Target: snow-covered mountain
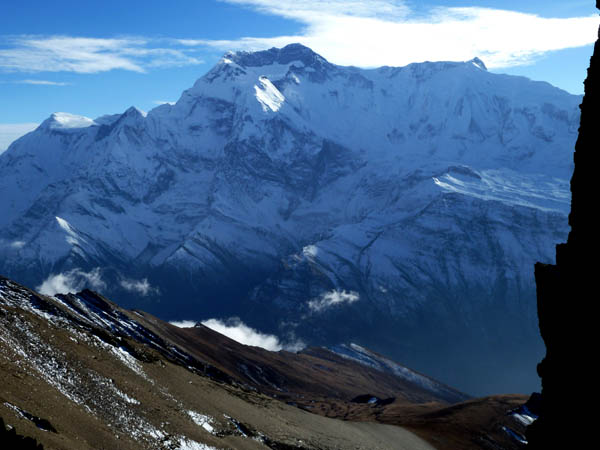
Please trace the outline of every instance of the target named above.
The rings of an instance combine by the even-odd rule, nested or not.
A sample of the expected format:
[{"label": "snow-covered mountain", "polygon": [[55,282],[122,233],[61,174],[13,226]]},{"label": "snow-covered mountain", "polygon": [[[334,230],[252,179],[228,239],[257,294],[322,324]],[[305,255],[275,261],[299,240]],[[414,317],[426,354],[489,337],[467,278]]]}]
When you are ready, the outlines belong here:
[{"label": "snow-covered mountain", "polygon": [[94,119],[57,112],[0,155],[0,272],[32,286],[91,283],[128,306],[140,306],[168,319],[240,316],[247,323],[310,343],[332,345],[353,339],[471,393],[530,390],[535,385],[535,364],[544,348],[537,333],[533,262],[553,262],[554,244],[566,240],[572,154],[578,126],[580,97],[525,78],[489,73],[480,59],[464,62],[429,62],[368,70],[333,65],[307,48],[297,44],[269,51],[228,53],[173,105],[162,105],[145,114],[136,109]]}]

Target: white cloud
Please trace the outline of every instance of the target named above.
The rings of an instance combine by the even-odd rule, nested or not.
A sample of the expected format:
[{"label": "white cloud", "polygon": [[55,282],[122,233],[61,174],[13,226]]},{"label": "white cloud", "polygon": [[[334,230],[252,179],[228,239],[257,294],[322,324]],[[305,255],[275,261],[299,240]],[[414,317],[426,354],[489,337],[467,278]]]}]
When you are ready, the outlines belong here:
[{"label": "white cloud", "polygon": [[153,103],[157,105],[169,104],[170,105],[174,105],[177,103],[174,101],[167,101],[155,100]]},{"label": "white cloud", "polygon": [[96,73],[118,69],[145,73],[146,69],[161,67],[177,67],[203,63],[193,53],[193,49],[183,46],[173,39],[127,38],[95,38],[64,36],[21,36],[10,39],[0,51],[0,70],[23,72],[59,72]]},{"label": "white cloud", "polygon": [[286,343],[282,343],[278,337],[274,335],[266,334],[260,332],[248,326],[238,318],[231,318],[226,321],[222,321],[217,319],[211,319],[202,321],[203,325],[244,345],[255,346],[271,351],[278,351],[282,350],[293,351],[298,351],[305,347],[301,341]]},{"label": "white cloud", "polygon": [[29,132],[32,131],[40,125],[36,123],[17,123],[15,124],[0,124],[0,153],[6,150],[10,145],[13,142],[20,137]]},{"label": "white cloud", "polygon": [[410,2],[387,0],[327,0],[221,0],[299,22],[305,26],[300,34],[268,37],[246,37],[234,40],[185,39],[136,37],[102,38],[66,36],[19,36],[2,39],[0,51],[0,70],[24,72],[60,72],[95,73],[119,69],[128,71],[143,72],[156,67],[177,67],[202,63],[196,52],[196,46],[207,46],[224,50],[257,50],[299,42],[305,44],[334,63],[364,67],[375,67],[385,65],[401,66],[413,62],[429,60],[469,60],[476,56],[482,57],[488,67],[496,68],[527,64],[547,52],[592,44],[596,38],[598,19],[596,15],[582,17],[550,18],[514,11],[477,7],[437,7],[418,14],[410,8]]},{"label": "white cloud", "polygon": [[513,11],[474,7],[449,8],[443,7],[434,8],[424,15],[416,15],[402,2],[383,0],[368,2],[351,1],[285,0],[223,0],[230,3],[248,6],[258,11],[296,20],[306,25],[300,35],[263,38],[247,37],[237,40],[187,40],[187,45],[206,45],[224,50],[257,50],[300,42],[337,64],[365,67],[376,67],[384,65],[402,66],[412,62],[444,60],[465,61],[479,55],[490,69],[528,64],[547,52],[592,44],[597,38],[598,16],[563,18],[549,18]]},{"label": "white cloud", "polygon": [[14,241],[9,244],[11,248],[16,249],[20,249],[24,247],[26,243],[23,241],[22,241],[16,240],[18,241]]},{"label": "white cloud", "polygon": [[41,294],[51,296],[58,294],[76,293],[86,288],[90,288],[96,290],[102,290],[106,288],[106,283],[102,280],[100,268],[96,268],[89,272],[85,272],[80,269],[74,269],[64,273],[52,274],[39,286],[35,289]]},{"label": "white cloud", "polygon": [[12,241],[7,241],[4,239],[0,239],[0,250],[8,248],[8,249],[15,250],[19,250],[23,248],[26,244],[26,242],[18,240]]},{"label": "white cloud", "polygon": [[344,304],[350,304],[358,301],[360,297],[358,293],[353,291],[340,290],[334,289],[334,290],[324,293],[317,299],[312,300],[308,302],[309,309],[313,312],[321,312],[332,307]]},{"label": "white cloud", "polygon": [[196,321],[188,320],[183,320],[181,321],[173,321],[169,322],[170,324],[180,328],[193,328],[197,323]]},{"label": "white cloud", "polygon": [[14,81],[16,82],[14,83],[21,84],[39,85],[50,86],[65,86],[69,85],[69,83],[63,82],[58,82],[46,80],[25,79],[23,80]]},{"label": "white cloud", "polygon": [[128,291],[144,296],[158,292],[158,289],[151,286],[146,277],[145,279],[140,280],[126,279],[122,279],[120,282],[121,287]]},{"label": "white cloud", "polygon": [[302,250],[302,254],[306,257],[310,259],[314,259],[318,256],[319,251],[318,247],[314,245],[306,245],[308,246],[304,246]]},{"label": "white cloud", "polygon": [[221,0],[228,3],[251,6],[261,12],[272,14],[309,23],[316,20],[320,20],[324,17],[336,17],[341,15],[361,17],[385,17],[389,19],[398,19],[406,17],[411,11],[404,1],[384,0],[371,0],[367,2],[362,0],[247,0]]}]

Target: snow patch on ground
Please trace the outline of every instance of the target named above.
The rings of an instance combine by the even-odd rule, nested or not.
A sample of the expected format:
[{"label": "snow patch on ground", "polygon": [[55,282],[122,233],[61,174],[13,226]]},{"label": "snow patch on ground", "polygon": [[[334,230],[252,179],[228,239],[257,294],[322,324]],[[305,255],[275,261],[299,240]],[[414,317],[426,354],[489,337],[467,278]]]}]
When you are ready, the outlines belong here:
[{"label": "snow patch on ground", "polygon": [[214,424],[214,419],[210,416],[198,413],[194,411],[188,410],[187,412],[196,425],[200,426],[206,431],[212,434],[216,434],[216,430],[212,424]]},{"label": "snow patch on ground", "polygon": [[504,431],[510,436],[514,439],[521,444],[525,445],[529,444],[525,437],[508,427],[504,426],[502,426],[502,430]]},{"label": "snow patch on ground", "polygon": [[179,447],[178,446],[179,450],[219,450],[215,447],[213,447],[206,444],[199,443],[195,441],[185,438],[181,438],[178,443]]},{"label": "snow patch on ground", "polygon": [[416,372],[395,362],[376,354],[356,344],[352,343],[348,345],[344,344],[332,347],[330,350],[342,357],[355,361],[363,365],[373,368],[382,372],[388,372],[413,383],[428,391],[443,395],[447,394],[455,398],[459,394],[440,383]]},{"label": "snow patch on ground", "polygon": [[145,379],[149,380],[142,368],[141,365],[131,354],[121,347],[116,347],[105,342],[96,336],[93,336],[94,340],[95,340],[97,345],[100,346],[106,350],[111,354],[118,360],[138,375]]},{"label": "snow patch on ground", "polygon": [[530,409],[524,404],[518,408],[510,411],[510,415],[517,421],[521,423],[522,425],[526,426],[530,425],[537,420],[538,416],[532,412],[531,413]]}]

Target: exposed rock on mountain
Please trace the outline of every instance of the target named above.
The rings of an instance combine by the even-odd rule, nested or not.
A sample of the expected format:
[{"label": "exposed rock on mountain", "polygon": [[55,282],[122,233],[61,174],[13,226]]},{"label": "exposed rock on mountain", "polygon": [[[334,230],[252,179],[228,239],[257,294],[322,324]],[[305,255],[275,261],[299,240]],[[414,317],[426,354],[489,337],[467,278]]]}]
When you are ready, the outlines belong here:
[{"label": "exposed rock on mountain", "polygon": [[134,108],[95,120],[56,112],[36,130],[15,142],[0,158],[0,272],[47,292],[94,287],[127,307],[141,307],[167,320],[238,316],[248,324],[283,336],[296,336],[313,345],[333,345],[351,341],[380,351],[469,392],[527,392],[537,387],[530,362],[539,359],[543,348],[535,324],[535,285],[529,269],[534,261],[554,262],[553,244],[567,237],[568,180],[572,166],[569,151],[575,141],[580,99],[545,83],[487,72],[482,61],[424,63],[367,70],[333,65],[304,46],[294,45],[257,53],[229,53],[173,105],[162,105],[146,115]]}]

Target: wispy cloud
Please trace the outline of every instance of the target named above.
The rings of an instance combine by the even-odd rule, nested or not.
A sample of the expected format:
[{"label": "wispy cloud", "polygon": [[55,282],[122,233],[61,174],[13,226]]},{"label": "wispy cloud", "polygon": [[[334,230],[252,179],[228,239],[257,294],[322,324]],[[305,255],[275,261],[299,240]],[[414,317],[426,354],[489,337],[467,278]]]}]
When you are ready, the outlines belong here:
[{"label": "wispy cloud", "polygon": [[184,46],[172,39],[156,39],[132,37],[118,38],[98,38],[63,36],[20,36],[10,38],[3,43],[4,48],[0,49],[0,70],[16,72],[61,72],[96,73],[119,69],[137,72],[144,72],[151,68],[176,67],[203,63],[188,46]]},{"label": "wispy cloud", "polygon": [[390,19],[403,19],[410,13],[410,9],[403,0],[371,0],[367,2],[363,0],[241,0],[220,0],[229,3],[250,6],[261,12],[272,14],[309,23],[328,17],[337,17],[341,15],[357,17],[384,17]]},{"label": "wispy cloud", "polygon": [[18,123],[16,124],[0,124],[0,153],[4,152],[10,144],[20,137],[29,132],[32,131],[40,125],[36,123]]},{"label": "wispy cloud", "polygon": [[281,342],[277,336],[263,333],[250,327],[244,323],[238,318],[231,318],[226,321],[222,321],[218,319],[211,319],[203,321],[202,324],[209,328],[234,340],[244,345],[255,346],[271,351],[278,351],[282,350],[293,351],[299,351],[305,346],[301,341],[287,342]]},{"label": "wispy cloud", "polygon": [[63,82],[58,82],[46,80],[25,79],[23,80],[18,80],[13,83],[20,84],[38,85],[51,86],[65,86],[69,85],[69,83]]},{"label": "wispy cloud", "polygon": [[101,272],[100,268],[95,268],[89,272],[85,272],[80,269],[75,269],[62,273],[56,274],[52,274],[40,285],[35,289],[43,295],[53,296],[59,293],[64,294],[78,292],[85,288],[90,288],[96,290],[102,290],[106,289],[106,285],[101,276]]},{"label": "wispy cloud", "polygon": [[18,240],[12,241],[8,241],[4,239],[0,239],[0,250],[4,250],[7,249],[15,251],[17,251],[25,247],[26,243],[25,241]]},{"label": "wispy cloud", "polygon": [[114,70],[142,72],[161,67],[178,67],[203,63],[198,54],[199,46],[224,50],[258,50],[298,42],[303,43],[337,64],[370,67],[385,65],[401,66],[408,63],[429,60],[469,60],[475,56],[481,57],[489,68],[508,67],[530,63],[547,52],[589,45],[595,41],[598,22],[598,16],[550,18],[515,11],[476,7],[435,7],[424,13],[412,10],[409,2],[389,0],[374,0],[367,2],[356,0],[220,0],[298,22],[303,25],[302,33],[267,37],[246,36],[240,39],[228,40],[127,37],[103,38],[68,36],[12,36],[0,41],[0,71],[37,73],[52,72],[96,73]]},{"label": "wispy cloud", "polygon": [[152,287],[146,278],[141,280],[127,279],[122,279],[120,282],[120,286],[124,289],[130,292],[143,296],[147,296],[151,294],[154,294],[159,292],[158,288]]},{"label": "wispy cloud", "polygon": [[490,69],[528,64],[547,52],[591,44],[595,41],[598,24],[597,16],[562,18],[548,18],[514,11],[475,7],[448,8],[444,7],[433,8],[426,14],[417,14],[408,7],[408,3],[389,0],[378,0],[373,2],[300,0],[221,0],[226,2],[246,6],[261,12],[296,20],[305,26],[301,34],[292,36],[250,37],[234,40],[186,40],[187,45],[205,45],[220,49],[259,50],[275,46],[279,47],[294,42],[303,43],[336,64],[370,67],[386,65],[401,66],[409,63],[430,60],[469,60],[475,56],[481,57]]},{"label": "wispy cloud", "polygon": [[308,301],[308,306],[311,311],[318,313],[336,306],[339,306],[343,304],[351,304],[358,301],[360,297],[358,293],[353,291],[349,291],[336,289],[323,293],[319,298]]},{"label": "wispy cloud", "polygon": [[161,105],[166,104],[173,105],[177,102],[173,101],[166,101],[156,100],[152,102],[157,105]]},{"label": "wispy cloud", "polygon": [[14,249],[18,250],[24,247],[27,244],[23,241],[17,240],[15,241],[14,241],[9,244],[12,249]]}]

